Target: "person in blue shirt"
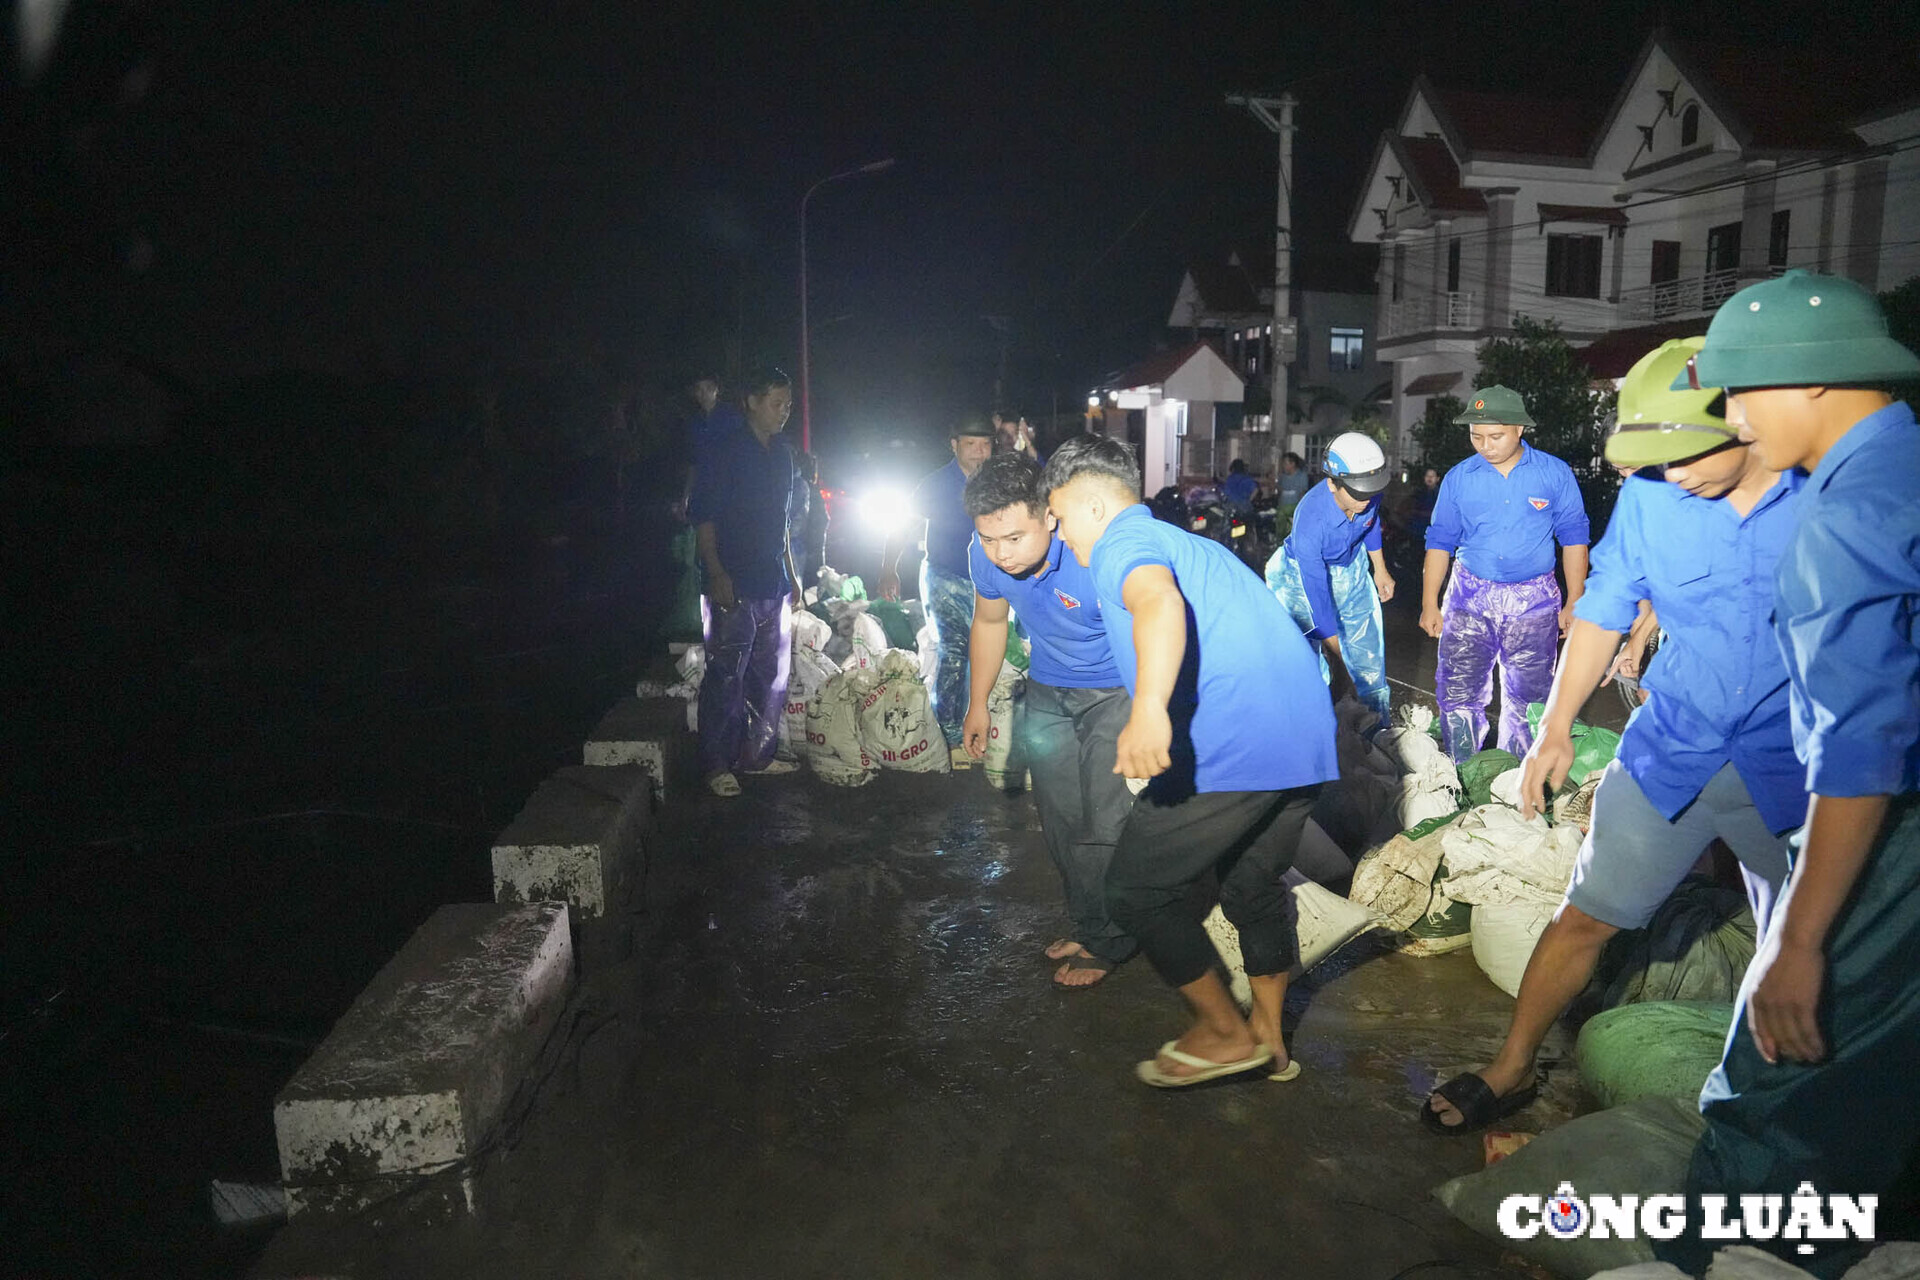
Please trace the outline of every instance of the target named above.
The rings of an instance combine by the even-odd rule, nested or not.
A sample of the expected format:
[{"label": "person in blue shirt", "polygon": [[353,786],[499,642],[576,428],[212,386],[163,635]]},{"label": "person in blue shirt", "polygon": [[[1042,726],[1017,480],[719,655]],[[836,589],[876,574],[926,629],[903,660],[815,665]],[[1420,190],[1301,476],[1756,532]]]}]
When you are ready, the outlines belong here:
[{"label": "person in blue shirt", "polygon": [[1280,512],[1284,516],[1290,515],[1309,490],[1313,480],[1306,470],[1304,459],[1297,453],[1288,450],[1282,457],[1276,486],[1278,495]]},{"label": "person in blue shirt", "polygon": [[1381,603],[1392,598],[1396,584],[1386,568],[1382,547],[1380,496],[1389,479],[1386,458],[1376,441],[1353,431],[1335,438],[1326,454],[1327,480],[1312,489],[1297,506],[1288,538],[1274,552],[1265,569],[1266,582],[1308,638],[1323,648],[1322,666],[1337,700],[1350,690],[1376,713],[1378,730],[1389,726],[1390,692],[1386,675]]},{"label": "person in blue shirt", "polygon": [[[1043,479],[1060,538],[1092,576],[1111,655],[1132,698],[1128,721],[1116,739],[1116,774],[1148,781],[1127,815],[1108,873],[1107,900],[1114,920],[1134,938],[1162,979],[1178,989],[1194,1016],[1189,1029],[1135,1069],[1145,1084],[1170,1089],[1272,1065],[1271,1079],[1291,1079],[1299,1073],[1281,1038],[1281,1007],[1297,946],[1293,898],[1284,880],[1320,785],[1337,777],[1332,706],[1310,647],[1270,592],[1225,547],[1155,519],[1141,500],[1139,467],[1125,443],[1085,434],[1067,442],[1049,459]],[[1188,902],[1189,892],[1209,872],[1218,877],[1220,909],[1238,931],[1254,1002],[1249,1023],[1214,970],[1218,957]]]},{"label": "person in blue shirt", "polygon": [[784,372],[770,368],[747,381],[746,420],[709,440],[695,474],[689,506],[706,593],[705,664],[698,709],[699,758],[703,778],[716,796],[739,796],[738,776],[791,772],[796,766],[774,758],[792,656],[789,599],[796,608],[800,600],[789,535],[794,482],[792,453],[778,437],[792,408],[791,385]]},{"label": "person in blue shirt", "polygon": [[1764,924],[1787,873],[1786,835],[1803,820],[1806,800],[1790,732],[1786,671],[1770,629],[1774,570],[1797,525],[1800,477],[1768,468],[1723,420],[1716,391],[1672,392],[1668,385],[1701,343],[1697,338],[1666,343],[1640,360],[1623,380],[1618,406],[1621,427],[1607,442],[1607,459],[1642,466],[1666,463],[1665,479],[1628,479],[1598,547],[1536,739],[1523,765],[1520,808],[1530,818],[1564,781],[1575,756],[1571,733],[1576,713],[1606,676],[1643,603],[1649,600],[1669,632],[1645,679],[1653,699],[1633,716],[1593,798],[1591,821],[1562,905],[1538,940],[1522,980],[1504,1043],[1492,1064],[1454,1078],[1431,1094],[1421,1112],[1428,1127],[1442,1133],[1469,1133],[1529,1103],[1536,1095],[1535,1060],[1544,1036],[1590,979],[1605,945],[1619,930],[1644,928],[1712,840],[1721,838],[1739,858],[1757,924]]},{"label": "person in blue shirt", "polygon": [[1229,472],[1223,486],[1226,498],[1236,512],[1244,514],[1251,510],[1253,501],[1259,490],[1259,482],[1249,471],[1244,459],[1236,458],[1230,463]]},{"label": "person in blue shirt", "polygon": [[[1694,1151],[1687,1182],[1688,1196],[1770,1194],[1790,1198],[1807,1182],[1820,1193],[1880,1196],[1881,1229],[1916,1226],[1887,1220],[1912,1210],[1913,1177],[1920,1172],[1920,1110],[1913,1091],[1920,1054],[1920,616],[1920,431],[1911,408],[1886,394],[1886,384],[1920,379],[1920,359],[1892,339],[1874,295],[1847,279],[1795,270],[1736,292],[1715,314],[1702,349],[1675,384],[1726,387],[1729,417],[1769,467],[1806,471],[1798,529],[1780,559],[1772,622],[1790,681],[1792,731],[1810,799],[1788,881],[1742,984],[1723,1057],[1701,1092],[1706,1131]],[[1819,1276],[1839,1276],[1872,1242],[1780,1239],[1760,1243]],[[1714,1243],[1694,1233],[1656,1249],[1684,1266],[1702,1267]]]},{"label": "person in blue shirt", "polygon": [[[1456,423],[1468,424],[1475,455],[1452,468],[1442,482],[1426,537],[1421,628],[1439,640],[1435,687],[1445,748],[1457,764],[1483,748],[1494,668],[1500,668],[1502,712],[1497,746],[1523,757],[1532,741],[1526,708],[1544,698],[1551,684],[1558,639],[1570,627],[1572,607],[1583,591],[1588,565],[1589,525],[1578,486],[1567,464],[1524,443],[1524,428],[1534,424],[1518,392],[1496,385],[1479,389]],[[1554,542],[1560,544],[1567,589],[1564,603],[1554,573]]]},{"label": "person in blue shirt", "polygon": [[988,701],[1007,649],[1010,616],[1018,615],[1032,647],[1024,695],[1016,704],[1014,734],[1032,775],[1035,804],[1052,861],[1061,877],[1073,933],[1050,944],[1046,954],[1060,963],[1053,980],[1063,986],[1089,987],[1134,953],[1135,944],[1108,912],[1105,895],[1107,868],[1132,799],[1124,779],[1113,772],[1118,736],[1128,719],[1131,704],[1109,650],[1091,571],[1066,552],[1039,488],[1040,468],[1022,453],[1001,453],[988,460],[968,481],[963,498],[978,533],[969,550],[974,599],[970,637],[970,699],[963,727],[963,745],[974,759],[985,755],[989,730]]},{"label": "person in blue shirt", "polygon": [[900,592],[898,561],[913,534],[920,534],[924,551],[919,592],[938,644],[939,664],[932,694],[935,715],[947,743],[954,769],[969,768],[973,760],[962,744],[962,727],[966,705],[966,674],[973,599],[968,550],[975,529],[962,501],[965,484],[992,454],[996,431],[984,417],[963,419],[949,438],[954,460],[923,478],[912,494],[914,520],[911,533],[891,536],[884,548],[878,588],[883,599],[898,600]]}]

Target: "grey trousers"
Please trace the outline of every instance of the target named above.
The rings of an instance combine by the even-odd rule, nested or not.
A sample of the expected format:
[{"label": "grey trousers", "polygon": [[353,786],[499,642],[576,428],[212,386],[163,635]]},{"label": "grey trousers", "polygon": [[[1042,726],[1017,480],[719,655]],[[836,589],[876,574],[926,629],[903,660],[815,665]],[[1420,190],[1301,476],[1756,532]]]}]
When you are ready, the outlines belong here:
[{"label": "grey trousers", "polygon": [[1128,721],[1132,704],[1124,688],[1064,688],[1029,680],[1015,713],[1015,734],[1032,772],[1035,799],[1049,853],[1062,879],[1074,939],[1098,958],[1117,964],[1131,956],[1138,946],[1111,918],[1106,901],[1107,873],[1120,832],[1134,803],[1124,779],[1112,772],[1117,755],[1117,737]]}]

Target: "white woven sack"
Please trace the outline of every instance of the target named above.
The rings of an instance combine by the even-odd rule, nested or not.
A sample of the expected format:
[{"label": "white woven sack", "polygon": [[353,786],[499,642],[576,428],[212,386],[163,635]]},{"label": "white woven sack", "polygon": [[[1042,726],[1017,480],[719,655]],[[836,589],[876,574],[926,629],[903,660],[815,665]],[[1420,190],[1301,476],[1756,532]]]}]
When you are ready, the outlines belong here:
[{"label": "white woven sack", "polygon": [[945,739],[935,718],[928,689],[919,679],[916,657],[903,650],[886,652],[877,670],[854,678],[865,687],[858,703],[859,727],[862,743],[869,758],[880,768],[923,773],[950,773],[951,761]]},{"label": "white woven sack", "polygon": [[849,675],[840,672],[827,680],[807,705],[807,763],[821,778],[836,785],[859,786],[871,780],[876,771],[861,742],[856,701],[859,693]]},{"label": "white woven sack", "polygon": [[[1294,897],[1299,958],[1291,971],[1296,977],[1317,965],[1346,942],[1380,923],[1374,913],[1311,882],[1291,869],[1283,877]],[[1246,976],[1237,929],[1227,920],[1219,906],[1215,904],[1203,924],[1229,971],[1232,993],[1243,1009],[1251,1006],[1251,988]]]},{"label": "white woven sack", "polygon": [[1024,675],[1005,660],[988,698],[989,725],[983,765],[989,785],[1005,790],[1009,781],[1019,782],[1024,774],[1024,765],[1014,761],[1014,745],[1013,732],[1016,705],[1024,690]]}]

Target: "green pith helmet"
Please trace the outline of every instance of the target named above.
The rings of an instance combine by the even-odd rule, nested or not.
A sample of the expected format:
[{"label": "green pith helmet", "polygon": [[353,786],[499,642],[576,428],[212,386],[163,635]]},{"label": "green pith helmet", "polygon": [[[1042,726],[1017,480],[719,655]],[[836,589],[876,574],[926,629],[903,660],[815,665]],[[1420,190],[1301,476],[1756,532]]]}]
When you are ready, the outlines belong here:
[{"label": "green pith helmet", "polygon": [[[1714,412],[1723,395],[1718,388],[1693,389],[1686,385],[1686,362],[1701,350],[1703,337],[1670,340],[1638,360],[1624,378],[1618,395],[1618,424],[1604,446],[1607,461],[1617,466],[1638,468],[1692,458],[1737,441],[1737,431],[1729,427],[1720,413]],[[1676,373],[1679,377],[1679,389],[1673,387]]]},{"label": "green pith helmet", "polygon": [[1528,414],[1523,399],[1518,392],[1504,386],[1496,384],[1474,391],[1466,409],[1453,420],[1457,424],[1499,424],[1529,426],[1536,425]]},{"label": "green pith helmet", "polygon": [[1874,296],[1852,280],[1795,269],[1744,288],[1723,303],[1709,325],[1703,349],[1672,383],[1673,388],[1714,386],[1735,389],[1775,387],[1890,383],[1920,377],[1920,358],[1889,336],[1886,320]]}]

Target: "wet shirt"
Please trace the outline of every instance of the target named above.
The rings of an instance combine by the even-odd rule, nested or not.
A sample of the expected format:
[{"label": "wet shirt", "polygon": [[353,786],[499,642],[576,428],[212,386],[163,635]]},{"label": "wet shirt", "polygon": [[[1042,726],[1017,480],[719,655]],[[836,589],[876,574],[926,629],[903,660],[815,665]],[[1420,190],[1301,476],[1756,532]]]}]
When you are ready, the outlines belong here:
[{"label": "wet shirt", "polygon": [[1784,473],[1744,518],[1725,500],[1694,496],[1667,482],[1636,477],[1626,480],[1606,532],[1595,548],[1586,592],[1574,606],[1575,615],[1615,633],[1631,629],[1640,599],[1650,601],[1665,637],[1641,684],[1653,696],[1629,721],[1618,750],[1623,766],[1662,815],[1672,819],[1696,797],[1722,765],[1732,762],[1770,829],[1780,833],[1805,821],[1804,770],[1795,755],[1789,705],[1788,673],[1771,628],[1775,574],[1800,520],[1802,477]]},{"label": "wet shirt", "polygon": [[692,524],[713,523],[717,555],[739,599],[761,599],[785,595],[790,588],[786,565],[789,514],[794,488],[793,452],[777,436],[763,446],[743,420],[709,439],[700,459],[689,504],[689,519]]},{"label": "wet shirt", "polygon": [[1153,564],[1168,567],[1187,603],[1188,629],[1185,659],[1168,711],[1174,726],[1173,774],[1191,777],[1193,788],[1201,792],[1279,790],[1337,778],[1332,706],[1313,651],[1278,599],[1226,547],[1154,519],[1145,506],[1137,503],[1118,513],[1092,550],[1091,565],[1112,658],[1130,695],[1138,681],[1132,616],[1123,603],[1123,584],[1135,569]]},{"label": "wet shirt", "polygon": [[1007,599],[1031,642],[1030,677],[1042,684],[1067,688],[1116,688],[1122,683],[1110,651],[1091,569],[1081,566],[1056,535],[1044,560],[1029,574],[1015,578],[991,563],[976,539],[968,545],[973,589],[984,599]]},{"label": "wet shirt", "polygon": [[1332,596],[1330,568],[1349,564],[1357,557],[1382,548],[1379,495],[1372,496],[1366,508],[1349,519],[1326,483],[1317,484],[1297,506],[1286,545],[1300,571],[1303,589],[1314,621],[1307,638],[1317,641],[1340,634],[1339,615]]},{"label": "wet shirt", "polygon": [[1555,541],[1564,546],[1587,545],[1590,535],[1586,512],[1571,468],[1559,458],[1538,451],[1522,441],[1519,460],[1506,477],[1477,453],[1451,469],[1442,481],[1426,535],[1426,548],[1455,554],[1472,574],[1492,582],[1521,582],[1553,571]]},{"label": "wet shirt", "polygon": [[925,548],[927,565],[943,573],[964,578],[970,574],[968,548],[975,531],[972,519],[965,511],[962,496],[967,478],[956,459],[924,478],[912,493],[914,511],[926,520]]},{"label": "wet shirt", "polygon": [[1812,793],[1835,796],[1898,794],[1920,790],[1920,568],[1920,429],[1908,404],[1897,402],[1857,422],[1828,452],[1809,478],[1802,496],[1799,527],[1779,566],[1773,623],[1791,680],[1793,733]]}]

